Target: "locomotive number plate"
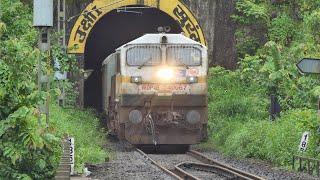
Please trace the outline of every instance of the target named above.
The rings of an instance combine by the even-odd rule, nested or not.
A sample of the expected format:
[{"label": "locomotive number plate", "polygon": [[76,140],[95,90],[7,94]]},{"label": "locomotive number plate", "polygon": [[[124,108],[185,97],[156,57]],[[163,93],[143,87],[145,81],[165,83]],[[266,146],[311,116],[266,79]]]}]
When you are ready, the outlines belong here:
[{"label": "locomotive number plate", "polygon": [[139,91],[142,92],[150,92],[167,93],[172,93],[179,94],[184,93],[182,94],[189,93],[190,91],[190,85],[186,84],[141,84],[143,85],[139,85]]}]

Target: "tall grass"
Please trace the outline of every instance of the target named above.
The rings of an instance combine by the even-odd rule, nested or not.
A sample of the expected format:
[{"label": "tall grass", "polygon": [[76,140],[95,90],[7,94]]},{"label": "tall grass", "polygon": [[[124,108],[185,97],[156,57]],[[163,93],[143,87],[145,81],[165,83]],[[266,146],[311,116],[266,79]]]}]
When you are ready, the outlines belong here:
[{"label": "tall grass", "polygon": [[51,123],[55,128],[56,133],[62,138],[65,134],[75,138],[75,157],[76,169],[78,172],[82,172],[85,163],[100,163],[105,161],[109,159],[110,153],[106,151],[104,147],[106,143],[106,131],[99,124],[99,119],[95,115],[93,111],[87,110],[81,110],[74,108],[70,108],[66,109],[59,107],[56,105],[52,105],[51,110],[50,119],[51,117]]},{"label": "tall grass", "polygon": [[298,154],[298,148],[301,136],[304,131],[311,131],[311,140],[307,152],[304,154],[313,157],[320,157],[316,151],[317,145],[316,143],[320,136],[316,133],[318,122],[316,111],[311,109],[292,109],[282,113],[280,118],[270,122],[268,115],[268,111],[269,101],[263,88],[258,86],[253,83],[243,81],[240,77],[240,72],[236,71],[232,72],[218,68],[214,68],[210,70],[209,84],[209,119],[210,137],[209,142],[218,150],[228,155],[243,158],[255,158],[268,161],[277,165],[286,166],[290,164],[293,154]]}]

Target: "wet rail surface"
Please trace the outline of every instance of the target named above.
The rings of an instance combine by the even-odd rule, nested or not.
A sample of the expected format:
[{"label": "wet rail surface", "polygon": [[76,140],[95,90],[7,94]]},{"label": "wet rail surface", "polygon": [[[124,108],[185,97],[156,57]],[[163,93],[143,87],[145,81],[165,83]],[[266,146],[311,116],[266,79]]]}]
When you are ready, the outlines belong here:
[{"label": "wet rail surface", "polygon": [[213,179],[228,179],[251,180],[263,180],[264,178],[249,173],[232,167],[228,165],[209,158],[202,154],[196,151],[192,150],[187,151],[185,154],[166,155],[162,155],[146,154],[141,149],[136,149],[142,156],[165,173],[174,179],[185,180],[190,180]]}]

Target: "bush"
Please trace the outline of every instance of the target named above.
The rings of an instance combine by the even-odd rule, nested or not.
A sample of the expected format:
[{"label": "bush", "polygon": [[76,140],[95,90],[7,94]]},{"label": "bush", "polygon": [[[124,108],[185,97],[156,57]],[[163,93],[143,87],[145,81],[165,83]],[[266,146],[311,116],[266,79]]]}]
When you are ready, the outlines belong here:
[{"label": "bush", "polygon": [[59,157],[61,153],[60,140],[47,130],[45,122],[43,118],[38,123],[38,118],[34,114],[38,112],[34,108],[22,107],[10,115],[7,119],[0,121],[0,178],[11,179],[47,179],[53,176],[59,161]]},{"label": "bush", "polygon": [[254,85],[250,85],[251,82],[247,82],[246,80],[241,80],[241,74],[237,71],[234,72],[225,70],[219,67],[210,69],[208,86],[209,96],[209,115],[210,123],[215,123],[215,121],[219,121],[237,119],[237,120],[246,121],[250,119],[255,119],[258,117],[267,117],[267,100],[265,97],[261,97],[260,94],[264,92],[262,89]]},{"label": "bush", "polygon": [[268,161],[278,165],[285,166],[291,164],[292,155],[298,153],[298,147],[302,133],[306,131],[312,132],[309,146],[306,155],[313,157],[320,157],[316,151],[317,145],[317,140],[319,137],[316,132],[319,124],[315,110],[305,109],[291,109],[282,113],[280,118],[275,121],[270,121],[268,115],[268,97],[260,95],[266,91],[264,91],[252,81],[251,82],[240,78],[243,73],[239,70],[234,72],[225,70],[218,67],[210,69],[209,84],[209,92],[210,96],[209,109],[210,144],[212,142],[217,149],[231,156],[243,158],[256,158]]},{"label": "bush", "polygon": [[32,16],[31,9],[18,0],[0,0],[0,179],[48,179],[52,177],[57,166],[60,153],[60,140],[46,127],[43,118],[35,107],[43,100],[44,94],[37,91],[36,84],[36,72],[37,58],[41,57],[40,51],[35,48],[38,36],[36,31],[32,26]]},{"label": "bush", "polygon": [[[237,48],[240,58],[238,71],[228,71],[218,67],[210,69],[209,84],[209,112],[210,142],[221,151],[229,155],[246,158],[257,158],[269,161],[275,164],[285,166],[289,164],[293,154],[299,153],[298,147],[302,133],[306,131],[311,132],[308,150],[304,155],[320,158],[318,149],[320,136],[316,130],[320,123],[315,111],[318,98],[320,94],[319,77],[310,75],[301,75],[294,64],[304,57],[320,58],[319,29],[319,11],[320,3],[316,0],[304,0],[275,2],[256,0],[237,0],[236,5],[237,12],[233,17],[238,24],[236,37],[237,41]],[[268,119],[269,95],[274,95],[279,99],[282,109],[281,117],[272,122]]]},{"label": "bush", "polygon": [[285,15],[280,15],[280,16],[272,20],[269,30],[268,35],[269,33],[269,39],[272,41],[274,41],[281,44],[282,45],[288,45],[293,39],[295,32],[295,23],[289,16]]},{"label": "bush", "polygon": [[[36,48],[38,36],[36,29],[32,27],[32,12],[29,6],[31,1],[10,0],[0,0],[0,179],[50,179],[54,174],[61,156],[60,137],[66,132],[76,137],[76,147],[78,147],[76,159],[78,163],[76,167],[80,168],[84,162],[97,162],[103,160],[106,154],[100,145],[104,142],[102,139],[104,134],[100,132],[93,133],[94,127],[98,121],[92,118],[92,114],[74,110],[69,111],[56,108],[51,112],[54,118],[54,123],[48,125],[44,122],[44,118],[36,107],[40,104],[44,104],[45,98],[52,92],[38,92],[37,87],[37,62],[40,57],[42,61],[43,72],[52,72],[53,68],[48,60],[51,58],[47,53],[42,53]],[[70,71],[74,69],[77,60],[72,56],[65,55],[64,50],[55,43],[53,43],[52,54],[55,58],[60,60],[60,70],[65,71]],[[76,127],[81,123],[85,126],[72,131],[70,126]],[[91,122],[82,122],[83,118],[94,120]],[[64,112],[65,119],[58,114]],[[87,134],[89,139],[84,139]],[[91,146],[89,143],[96,143]],[[51,73],[50,78],[53,78]],[[68,90],[72,88],[65,88]],[[70,83],[66,82],[65,85]]]},{"label": "bush", "polygon": [[316,117],[315,111],[307,110],[295,110],[293,111],[287,112],[281,118],[274,122],[266,120],[256,121],[250,121],[236,127],[225,142],[225,152],[230,155],[234,155],[240,157],[258,158],[264,160],[280,165],[289,165],[292,159],[292,155],[297,154],[301,136],[304,131],[310,131],[313,137],[308,148],[307,154],[313,157],[315,156],[316,145],[315,140],[317,136],[314,128],[311,128],[307,125],[303,125],[303,121],[308,120],[312,122],[313,120],[312,126],[317,125],[315,121]]}]

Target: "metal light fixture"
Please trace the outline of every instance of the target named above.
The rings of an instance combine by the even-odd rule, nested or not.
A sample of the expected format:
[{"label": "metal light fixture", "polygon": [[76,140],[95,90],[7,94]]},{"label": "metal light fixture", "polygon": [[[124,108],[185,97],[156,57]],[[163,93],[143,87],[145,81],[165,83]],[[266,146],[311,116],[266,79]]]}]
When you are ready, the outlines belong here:
[{"label": "metal light fixture", "polygon": [[188,76],[187,79],[187,83],[191,84],[196,83],[198,83],[198,77],[192,76]]},{"label": "metal light fixture", "polygon": [[132,76],[131,79],[131,83],[137,83],[138,84],[142,82],[142,77],[140,76]]},{"label": "metal light fixture", "polygon": [[199,123],[201,120],[201,116],[199,112],[194,110],[189,111],[186,115],[186,118],[187,122],[194,125],[195,124]]},{"label": "metal light fixture", "polygon": [[134,110],[130,112],[129,115],[129,121],[134,124],[138,124],[142,122],[143,119],[141,111],[137,110]]},{"label": "metal light fixture", "polygon": [[95,70],[90,69],[88,70],[83,71],[83,79],[86,80],[89,78],[94,71]]}]

